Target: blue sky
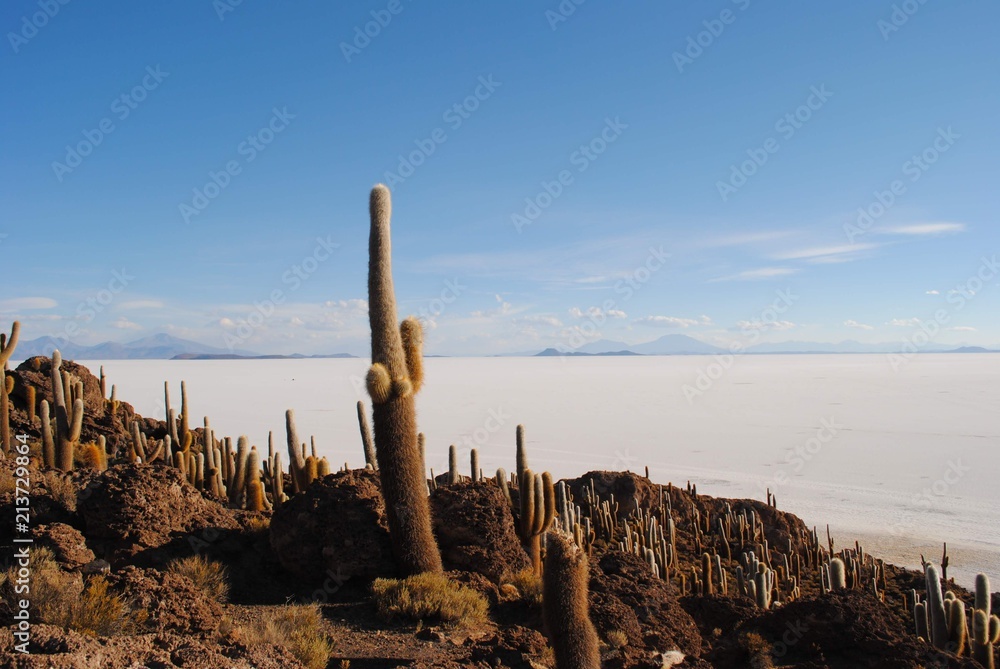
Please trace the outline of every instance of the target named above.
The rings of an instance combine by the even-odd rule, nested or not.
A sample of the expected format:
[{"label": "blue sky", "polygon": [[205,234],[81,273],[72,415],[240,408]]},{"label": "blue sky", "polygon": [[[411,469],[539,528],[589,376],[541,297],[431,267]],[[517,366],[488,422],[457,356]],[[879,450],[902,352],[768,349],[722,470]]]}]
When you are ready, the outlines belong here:
[{"label": "blue sky", "polygon": [[[6,2],[0,12],[2,85],[8,100],[0,127],[0,245],[5,267],[0,319],[21,319],[24,337],[59,335],[81,344],[167,332],[209,344],[269,352],[366,352],[367,191],[386,179],[394,190],[394,266],[401,311],[425,317],[429,354],[476,354],[567,347],[598,337],[637,343],[675,332],[720,344],[758,334],[763,341],[903,341],[930,327],[936,343],[1000,346],[997,268],[996,156],[1000,151],[996,2],[766,3],[756,0],[685,3],[435,3],[412,0],[339,3],[192,2]],[[781,291],[796,296],[790,307],[773,311]]]}]

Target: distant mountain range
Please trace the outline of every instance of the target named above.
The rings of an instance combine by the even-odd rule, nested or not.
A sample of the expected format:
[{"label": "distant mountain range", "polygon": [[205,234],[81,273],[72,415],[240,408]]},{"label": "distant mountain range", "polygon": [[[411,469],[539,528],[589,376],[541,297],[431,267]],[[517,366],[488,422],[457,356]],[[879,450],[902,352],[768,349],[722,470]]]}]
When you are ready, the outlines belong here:
[{"label": "distant mountain range", "polygon": [[[730,351],[681,334],[669,334],[650,342],[632,345],[612,340],[599,340],[569,351],[551,348],[529,355],[544,356],[573,355],[591,356],[628,355],[708,355],[726,353]],[[868,344],[851,340],[835,343],[793,341],[776,343],[763,343],[747,347],[744,352],[748,354],[808,354],[891,353],[901,351],[901,342],[892,342]],[[995,352],[985,348],[972,346],[957,347],[930,343],[921,348],[921,352],[932,353],[972,353]]]},{"label": "distant mountain range", "polygon": [[[53,350],[59,349],[65,359],[74,360],[160,359],[207,360],[356,358],[353,354],[343,353],[312,355],[273,355],[215,347],[161,333],[126,343],[106,342],[91,346],[84,346],[49,337],[20,342],[15,353],[17,359],[26,359],[37,355],[51,356]],[[555,348],[510,354],[503,356],[624,356],[647,355],[708,355],[726,353],[727,350],[683,334],[668,334],[650,342],[630,345],[620,341],[604,340],[589,343],[571,351]],[[794,354],[817,353],[839,354],[856,353],[886,353],[899,352],[902,345],[898,342],[868,344],[849,340],[837,343],[808,342],[794,341],[778,343],[763,343],[748,347],[744,352],[750,354]],[[935,353],[983,353],[996,351],[976,346],[946,346],[931,343],[923,347],[920,352]]]},{"label": "distant mountain range", "polygon": [[106,342],[91,346],[85,346],[47,336],[19,343],[14,354],[19,360],[37,356],[51,356],[53,351],[58,349],[64,358],[70,360],[170,359],[285,359],[308,358],[349,358],[354,356],[347,354],[318,355],[308,356],[299,354],[289,355],[264,355],[239,349],[231,351],[225,348],[215,347],[161,333],[126,343]]}]

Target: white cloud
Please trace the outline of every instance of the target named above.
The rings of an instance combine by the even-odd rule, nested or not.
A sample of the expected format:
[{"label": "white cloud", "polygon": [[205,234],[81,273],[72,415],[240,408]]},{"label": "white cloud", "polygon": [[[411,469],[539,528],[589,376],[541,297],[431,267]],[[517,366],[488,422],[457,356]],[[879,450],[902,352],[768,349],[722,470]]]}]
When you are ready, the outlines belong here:
[{"label": "white cloud", "polygon": [[666,316],[647,316],[633,321],[639,325],[644,325],[660,327],[675,328],[687,328],[701,323],[699,320]]},{"label": "white cloud", "polygon": [[478,318],[487,318],[495,316],[503,316],[512,313],[512,305],[504,300],[499,294],[495,294],[495,299],[499,304],[498,308],[485,310],[476,310],[471,312],[471,316]]},{"label": "white cloud", "polygon": [[872,330],[875,328],[873,326],[858,322],[854,320],[848,320],[844,322],[845,326],[858,329],[865,330]]},{"label": "white cloud", "polygon": [[584,311],[577,307],[570,308],[568,312],[572,317],[580,319],[585,318],[594,320],[609,319],[623,319],[627,318],[626,312],[618,309],[603,310],[602,308],[592,306]]},{"label": "white cloud", "polygon": [[21,298],[14,298],[0,301],[0,312],[5,312],[25,310],[42,310],[55,308],[58,304],[54,299],[43,297],[23,297]]},{"label": "white cloud", "polygon": [[159,309],[164,307],[164,303],[160,300],[146,299],[141,299],[122,302],[117,305],[120,310],[153,309]]},{"label": "white cloud", "polygon": [[929,290],[924,294],[931,295],[940,295],[940,292],[937,290]]},{"label": "white cloud", "polygon": [[707,315],[702,314],[699,318],[701,324],[704,325],[711,325],[714,323],[713,322],[712,318]]},{"label": "white cloud", "polygon": [[977,328],[969,326],[955,326],[947,329],[951,331],[960,332],[978,332]]},{"label": "white cloud", "polygon": [[118,329],[131,330],[140,330],[143,328],[138,324],[133,322],[123,316],[111,322],[111,326]]},{"label": "white cloud", "polygon": [[805,260],[818,263],[845,262],[854,259],[863,252],[877,248],[879,244],[867,243],[805,248],[774,255],[774,258],[780,260]]},{"label": "white cloud", "polygon": [[753,270],[748,270],[732,275],[711,279],[710,282],[735,281],[755,280],[771,278],[790,275],[798,272],[799,270],[794,268],[778,267],[765,267]]},{"label": "white cloud", "polygon": [[737,322],[737,326],[742,330],[756,330],[760,331],[767,330],[773,330],[784,331],[792,329],[796,327],[795,323],[788,321],[760,321],[756,320],[752,321],[742,320]]},{"label": "white cloud", "polygon": [[922,321],[918,318],[908,318],[906,319],[892,319],[889,323],[889,325],[900,327],[914,327],[918,326]]},{"label": "white cloud", "polygon": [[515,324],[524,325],[546,325],[554,327],[560,327],[563,325],[561,321],[554,316],[546,315],[529,315],[513,319]]},{"label": "white cloud", "polygon": [[966,225],[961,223],[947,222],[932,222],[925,223],[875,228],[877,232],[883,234],[890,234],[916,236],[924,236],[945,234],[962,232],[966,230]]},{"label": "white cloud", "polygon": [[738,233],[710,238],[695,243],[695,246],[703,248],[718,248],[759,244],[764,242],[768,242],[798,234],[798,232],[793,230],[785,230],[783,231],[768,231],[745,233]]}]

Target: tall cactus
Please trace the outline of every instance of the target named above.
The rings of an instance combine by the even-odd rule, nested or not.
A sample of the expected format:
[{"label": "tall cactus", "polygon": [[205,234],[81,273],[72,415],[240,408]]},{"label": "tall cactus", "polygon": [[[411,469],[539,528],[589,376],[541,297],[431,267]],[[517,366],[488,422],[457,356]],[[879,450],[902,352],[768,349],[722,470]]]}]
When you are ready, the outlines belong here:
[{"label": "tall cactus", "polygon": [[541,543],[541,535],[547,531],[555,515],[555,492],[552,477],[548,472],[539,475],[526,468],[519,483],[520,519],[518,528],[520,536],[526,547],[532,562],[534,571],[537,576],[542,576]]},{"label": "tall cactus", "polygon": [[588,562],[586,553],[564,534],[558,531],[548,532],[543,585],[543,612],[546,631],[554,651],[557,669],[600,669],[600,656],[597,633],[589,617],[588,606]]},{"label": "tall cactus", "polygon": [[1000,620],[995,616],[991,616],[991,599],[989,578],[984,574],[978,574],[976,578],[975,599],[973,613],[973,629],[972,650],[974,659],[988,669],[994,669],[994,644],[1000,640]]},{"label": "tall cactus", "polygon": [[441,557],[432,532],[427,488],[417,443],[415,396],[423,382],[422,357],[422,336],[419,321],[411,317],[401,326],[397,326],[397,313],[391,267],[391,241],[390,236],[391,196],[387,187],[380,184],[372,189],[370,196],[369,278],[368,283],[372,354],[372,365],[367,376],[368,391],[372,399],[376,455],[390,533],[395,556],[402,570],[410,574],[442,571]]},{"label": "tall cactus", "polygon": [[9,397],[13,383],[13,377],[10,377],[10,385],[6,373],[7,364],[18,344],[20,324],[14,320],[10,336],[0,336],[0,376],[0,449],[0,459],[11,452],[11,435],[9,421],[10,404]]},{"label": "tall cactus", "polygon": [[62,362],[60,351],[55,350],[52,357],[51,370],[52,390],[53,388],[56,427],[55,444],[55,467],[63,471],[72,471],[74,467],[74,449],[81,435],[84,406],[82,398],[78,396],[72,403],[72,407],[67,407],[67,394],[72,395],[72,385],[68,374],[62,374],[60,370]]},{"label": "tall cactus", "polygon": [[940,577],[936,566],[928,564],[925,571],[927,596],[926,604],[928,616],[928,624],[930,640],[934,647],[944,649],[948,641],[948,630]]}]

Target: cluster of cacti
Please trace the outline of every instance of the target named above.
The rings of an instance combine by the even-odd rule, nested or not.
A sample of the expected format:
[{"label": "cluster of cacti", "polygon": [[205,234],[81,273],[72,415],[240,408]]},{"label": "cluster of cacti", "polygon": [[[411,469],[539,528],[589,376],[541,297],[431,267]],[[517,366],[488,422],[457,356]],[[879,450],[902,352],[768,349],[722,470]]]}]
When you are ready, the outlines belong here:
[{"label": "cluster of cacti", "polygon": [[0,333],[0,459],[11,453],[11,435],[9,418],[10,410],[10,401],[9,396],[13,389],[14,379],[6,375],[7,365],[18,343],[20,325],[16,320],[12,326],[12,330],[9,337],[4,333]]},{"label": "cluster of cacti", "polygon": [[[319,458],[316,451],[315,440],[311,438],[311,450],[307,450],[307,443],[299,441],[293,410],[286,410],[286,440],[289,457],[289,470],[291,477],[293,493],[304,491],[315,479],[324,477],[331,472],[329,462],[325,457]],[[273,461],[271,467],[277,472],[278,466]]]},{"label": "cluster of cacti", "polygon": [[53,467],[65,472],[73,471],[74,465],[74,456],[77,444],[81,434],[84,412],[83,393],[83,383],[77,380],[66,371],[61,370],[62,360],[60,352],[57,350],[53,352],[51,364],[51,378],[55,427],[53,433],[49,403],[44,399],[41,403],[41,425],[43,444],[42,453],[45,466]]},{"label": "cluster of cacti", "polygon": [[419,321],[411,317],[398,325],[391,265],[391,243],[390,234],[391,198],[388,188],[381,184],[372,189],[370,199],[369,277],[368,282],[372,361],[367,377],[367,387],[373,403],[374,442],[391,541],[398,565],[407,574],[442,571],[441,558],[432,530],[426,480],[418,448],[415,401],[423,380],[422,355],[422,331]]},{"label": "cluster of cacti", "polygon": [[991,614],[991,603],[990,582],[986,574],[978,574],[976,580],[972,627],[972,655],[978,662],[988,669],[994,669],[994,645],[1000,642],[1000,617]]},{"label": "cluster of cacti", "polygon": [[543,581],[543,611],[546,631],[554,652],[557,669],[597,669],[601,666],[598,636],[589,616],[588,605],[588,561],[586,552],[561,531],[553,530],[546,535],[546,551]]}]

